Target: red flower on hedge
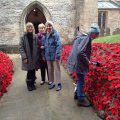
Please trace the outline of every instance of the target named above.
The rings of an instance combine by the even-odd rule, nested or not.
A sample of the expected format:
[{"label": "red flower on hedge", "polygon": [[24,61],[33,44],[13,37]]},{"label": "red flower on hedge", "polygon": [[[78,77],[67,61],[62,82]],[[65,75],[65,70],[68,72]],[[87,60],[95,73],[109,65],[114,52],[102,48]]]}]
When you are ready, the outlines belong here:
[{"label": "red flower on hedge", "polygon": [[0,52],[0,98],[3,94],[3,93],[8,91],[7,88],[10,83],[11,83],[13,70],[13,63],[11,59],[9,58],[10,57],[5,54],[6,53]]},{"label": "red flower on hedge", "polygon": [[[98,43],[94,43],[92,46],[92,54],[91,61],[100,61],[101,65],[100,67],[96,67],[90,66],[90,69],[88,74],[86,77],[86,82],[85,89],[84,89],[94,106],[97,110],[101,110],[104,111],[104,119],[107,120],[120,120],[120,44],[118,43],[112,44]],[[71,50],[72,46],[64,46],[64,49],[62,55],[62,61],[66,64],[67,59]],[[75,76],[75,74],[74,73],[71,75]],[[73,77],[75,78],[77,77]]]}]

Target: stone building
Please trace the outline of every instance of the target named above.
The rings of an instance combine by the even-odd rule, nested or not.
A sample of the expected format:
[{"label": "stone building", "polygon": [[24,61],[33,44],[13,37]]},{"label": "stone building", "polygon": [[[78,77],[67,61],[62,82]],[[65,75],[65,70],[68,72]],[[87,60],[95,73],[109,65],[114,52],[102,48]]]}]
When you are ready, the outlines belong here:
[{"label": "stone building", "polygon": [[112,1],[106,0],[102,1],[104,0],[99,0],[98,3],[98,23],[101,29],[101,34],[102,36],[106,35],[119,34],[120,34],[120,6],[119,4],[120,0],[116,0]]},{"label": "stone building", "polygon": [[21,36],[24,32],[25,28],[25,24],[29,21],[33,23],[35,27],[36,32],[37,34],[37,27],[39,23],[44,23],[48,20],[52,20],[54,22],[54,26],[55,28],[60,34],[61,39],[63,43],[74,40],[73,39],[77,29],[87,32],[89,27],[91,23],[97,23],[98,21],[98,8],[97,4],[98,0],[49,0],[0,0],[0,12],[1,10],[0,19],[0,50],[3,50],[7,48],[9,52],[9,48],[13,48],[13,50],[18,47],[19,41]]},{"label": "stone building", "polygon": [[73,39],[75,33],[76,27],[78,27],[79,26],[81,30],[85,31],[87,30],[89,25],[94,22],[97,22],[97,0],[49,0],[4,0],[0,0],[0,12],[1,10],[0,19],[0,45],[1,47],[5,46],[5,49],[8,45],[10,48],[10,46],[14,48],[19,44],[20,37],[23,33],[25,29],[25,23],[29,21],[33,22],[37,33],[37,25],[42,22],[44,23],[48,20],[52,20],[57,31],[60,33],[61,39],[64,42],[68,41]]}]

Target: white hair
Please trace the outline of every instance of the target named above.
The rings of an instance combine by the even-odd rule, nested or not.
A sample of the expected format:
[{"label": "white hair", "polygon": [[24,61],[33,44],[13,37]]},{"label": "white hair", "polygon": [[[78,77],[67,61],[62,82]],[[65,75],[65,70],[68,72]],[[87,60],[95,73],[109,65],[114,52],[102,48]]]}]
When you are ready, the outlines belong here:
[{"label": "white hair", "polygon": [[33,31],[33,34],[35,34],[35,30],[34,26],[31,22],[27,22],[26,25],[26,32],[28,32],[28,27],[31,26]]},{"label": "white hair", "polygon": [[47,21],[45,25],[46,26],[49,24],[53,26],[53,22],[51,21]]},{"label": "white hair", "polygon": [[45,25],[42,23],[38,25],[38,28],[43,28],[44,27],[45,29]]}]

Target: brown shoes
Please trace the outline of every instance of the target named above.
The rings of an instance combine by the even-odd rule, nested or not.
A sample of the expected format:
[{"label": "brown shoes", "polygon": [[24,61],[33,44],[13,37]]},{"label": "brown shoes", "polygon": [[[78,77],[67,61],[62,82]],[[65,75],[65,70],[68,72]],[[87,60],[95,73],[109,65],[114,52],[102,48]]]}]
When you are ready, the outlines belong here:
[{"label": "brown shoes", "polygon": [[91,105],[89,101],[86,97],[82,99],[79,99],[78,97],[77,105],[79,106],[86,107],[90,107],[90,105]]}]

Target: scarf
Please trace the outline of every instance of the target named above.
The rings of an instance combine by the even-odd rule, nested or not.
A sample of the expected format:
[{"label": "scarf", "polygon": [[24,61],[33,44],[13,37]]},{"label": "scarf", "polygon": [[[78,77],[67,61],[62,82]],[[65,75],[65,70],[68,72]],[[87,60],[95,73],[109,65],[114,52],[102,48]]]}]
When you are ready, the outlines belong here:
[{"label": "scarf", "polygon": [[27,36],[29,45],[31,54],[32,56],[33,46],[33,33],[29,32],[28,31]]}]

